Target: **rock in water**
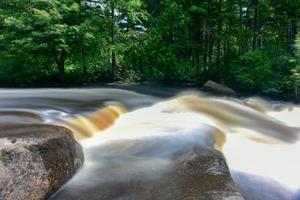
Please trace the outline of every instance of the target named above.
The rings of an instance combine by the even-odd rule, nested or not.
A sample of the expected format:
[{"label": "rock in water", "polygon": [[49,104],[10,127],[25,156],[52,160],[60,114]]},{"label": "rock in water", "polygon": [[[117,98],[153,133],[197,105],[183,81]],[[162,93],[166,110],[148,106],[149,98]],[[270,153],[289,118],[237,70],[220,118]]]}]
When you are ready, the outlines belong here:
[{"label": "rock in water", "polygon": [[[236,188],[232,179],[227,165],[225,159],[222,154],[218,151],[210,148],[198,146],[193,149],[193,150],[181,153],[179,156],[175,158],[175,170],[160,180],[155,186],[155,191],[160,191],[155,195],[161,195],[161,199],[172,199],[183,200],[183,199],[192,200],[243,200],[243,198]],[[158,189],[163,188],[165,189]]]},{"label": "rock in water", "polygon": [[41,199],[46,199],[59,188],[82,166],[84,159],[81,147],[74,139],[71,132],[67,128],[49,125],[18,125],[12,126],[10,125],[5,127],[1,125],[0,138],[0,199],[8,200]]},{"label": "rock in water", "polygon": [[133,200],[243,200],[243,198],[236,189],[232,179],[224,157],[220,152],[210,148],[199,146],[191,149],[176,153],[169,159],[170,163],[166,165],[167,168],[165,172],[161,167],[164,162],[160,159],[148,158],[146,164],[142,159],[144,158],[137,155],[124,158],[127,162],[116,156],[110,156],[106,159],[100,156],[94,154],[87,158],[86,162],[89,163],[89,159],[95,161],[100,160],[102,164],[97,166],[95,163],[85,165],[79,173],[74,176],[74,178],[65,185],[50,199],[53,200],[71,200],[75,199],[104,200],[120,199]]},{"label": "rock in water", "polygon": [[211,81],[207,81],[203,86],[202,89],[208,92],[209,92],[221,95],[236,96],[237,94],[234,90],[226,86],[215,82],[210,80]]}]

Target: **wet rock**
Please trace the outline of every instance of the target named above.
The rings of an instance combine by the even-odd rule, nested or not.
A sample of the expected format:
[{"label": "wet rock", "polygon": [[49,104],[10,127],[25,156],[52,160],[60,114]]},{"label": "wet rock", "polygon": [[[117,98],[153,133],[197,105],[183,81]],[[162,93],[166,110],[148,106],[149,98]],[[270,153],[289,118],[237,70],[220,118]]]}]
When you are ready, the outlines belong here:
[{"label": "wet rock", "polygon": [[[116,162],[112,156],[104,162],[110,165],[105,170],[105,164],[98,166],[94,165],[86,166],[69,182],[57,193],[50,200],[69,200],[78,199],[101,200],[121,199],[132,200],[232,200],[243,200],[243,198],[236,189],[223,155],[219,152],[210,148],[198,146],[192,149],[177,153],[170,158],[167,159],[169,164],[165,166],[164,171],[160,166],[165,162],[160,159],[147,159],[147,163],[141,162],[141,157],[131,158],[133,157],[124,158],[131,160],[127,163],[120,163],[120,158],[116,158]],[[94,156],[89,159],[93,160]],[[105,159],[98,157],[97,159]],[[138,167],[142,167],[143,171]]]},{"label": "wet rock", "polygon": [[46,199],[66,182],[79,169],[83,162],[83,154],[80,145],[74,139],[71,132],[65,128],[47,125],[10,125],[8,126],[1,126],[0,135],[0,199],[3,200]]},{"label": "wet rock", "polygon": [[192,150],[175,156],[174,155],[175,169],[169,173],[157,182],[152,185],[156,194],[160,196],[158,199],[175,199],[182,200],[180,199],[197,200],[239,200],[243,199],[235,187],[228,168],[224,158],[220,152],[213,149],[201,147],[197,147]]},{"label": "wet rock", "polygon": [[232,96],[236,96],[237,94],[234,90],[224,85],[217,83],[213,81],[210,80],[206,82],[202,87],[202,89],[208,92],[215,93],[213,94],[225,95]]}]

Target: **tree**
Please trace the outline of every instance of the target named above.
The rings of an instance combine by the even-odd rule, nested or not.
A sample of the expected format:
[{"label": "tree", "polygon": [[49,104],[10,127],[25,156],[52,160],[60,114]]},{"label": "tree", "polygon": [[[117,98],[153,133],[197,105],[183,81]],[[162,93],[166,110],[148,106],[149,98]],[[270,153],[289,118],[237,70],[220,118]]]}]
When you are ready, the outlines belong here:
[{"label": "tree", "polygon": [[202,83],[210,79],[227,84],[233,87],[242,85],[244,90],[250,90],[264,93],[269,87],[281,92],[291,92],[287,87],[283,87],[289,78],[298,73],[294,64],[288,60],[296,60],[295,47],[296,36],[299,31],[300,13],[299,0],[281,0],[277,1],[261,0],[209,0],[197,1],[175,0],[63,0],[13,0],[2,0],[0,5],[0,73],[14,78],[3,79],[3,83],[23,82],[30,83],[41,81],[54,81],[57,74],[61,81],[67,80],[71,82],[107,81],[118,80],[128,81],[141,80],[159,80],[166,81]]},{"label": "tree", "polygon": [[291,70],[291,74],[292,73],[290,77],[292,82],[291,85],[293,85],[294,89],[294,94],[298,99],[300,95],[300,34],[299,32],[296,39],[295,50],[296,48],[295,55],[295,60],[292,61],[295,63],[295,67]]},{"label": "tree", "polygon": [[142,2],[139,0],[87,0],[85,4],[93,8],[98,8],[98,14],[102,17],[103,21],[106,25],[106,29],[104,30],[105,34],[109,36],[110,40],[107,48],[109,48],[111,57],[111,73],[114,80],[118,78],[118,71],[121,69],[118,69],[118,51],[119,46],[122,46],[122,39],[130,29],[135,30],[136,25],[140,25],[142,21],[146,19],[147,14],[145,12],[142,7]]},{"label": "tree", "polygon": [[32,1],[27,1],[22,3],[22,5],[17,4],[10,6],[6,10],[8,14],[4,19],[5,34],[3,36],[6,42],[9,55],[16,55],[24,57],[28,56],[40,65],[39,60],[43,60],[46,65],[56,64],[59,75],[59,80],[64,83],[65,75],[65,62],[70,55],[71,49],[71,45],[74,41],[72,35],[77,34],[78,25],[71,19],[78,18],[80,7],[78,4],[70,0],[58,1],[53,1],[36,0]]}]

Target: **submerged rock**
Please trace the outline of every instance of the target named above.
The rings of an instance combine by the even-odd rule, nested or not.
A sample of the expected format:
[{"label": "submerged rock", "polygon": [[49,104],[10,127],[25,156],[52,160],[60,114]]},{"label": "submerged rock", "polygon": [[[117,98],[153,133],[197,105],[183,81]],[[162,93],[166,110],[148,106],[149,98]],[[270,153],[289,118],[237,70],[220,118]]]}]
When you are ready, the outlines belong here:
[{"label": "submerged rock", "polygon": [[[242,200],[243,198],[236,189],[232,180],[228,167],[222,154],[214,149],[205,147],[196,147],[192,149],[176,153],[169,159],[165,163],[163,158],[157,159],[150,158],[144,161],[142,156],[136,155],[136,157],[119,157],[111,155],[107,158],[93,154],[89,159],[94,161],[87,160],[87,163],[92,162],[95,164],[86,164],[81,171],[69,182],[50,199],[53,200],[69,200],[78,199],[101,200],[123,199],[130,200]],[[95,160],[101,160],[101,164],[96,165]]]},{"label": "submerged rock", "polygon": [[0,134],[0,199],[8,200],[41,199],[46,199],[54,192],[62,186],[81,166],[84,160],[82,150],[80,146],[74,139],[71,132],[65,128],[49,125],[27,125],[3,126],[2,124]]},{"label": "submerged rock", "polygon": [[237,94],[234,90],[224,85],[217,83],[213,81],[210,80],[206,82],[202,87],[202,89],[208,92],[214,93],[216,94],[232,96],[236,96]]}]

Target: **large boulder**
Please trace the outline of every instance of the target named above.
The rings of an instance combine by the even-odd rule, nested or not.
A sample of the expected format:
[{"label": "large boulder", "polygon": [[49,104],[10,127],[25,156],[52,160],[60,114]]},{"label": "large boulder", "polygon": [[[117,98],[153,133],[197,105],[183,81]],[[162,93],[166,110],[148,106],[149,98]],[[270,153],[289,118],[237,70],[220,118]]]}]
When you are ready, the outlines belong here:
[{"label": "large boulder", "polygon": [[[131,157],[120,158],[116,155],[112,155],[106,158],[96,156],[96,153],[87,159],[87,163],[94,163],[87,165],[69,182],[57,193],[50,200],[71,200],[75,199],[106,200],[118,199],[137,200],[137,199],[146,200],[240,200],[244,199],[236,189],[224,158],[220,152],[210,148],[198,146],[192,149],[176,153],[167,161],[171,163],[166,165],[166,171],[162,170],[160,166],[164,166],[164,161],[160,159],[154,159],[150,158],[145,161],[142,157]],[[97,159],[102,161],[96,166]]]},{"label": "large boulder", "polygon": [[209,92],[216,94],[221,95],[236,96],[237,94],[234,90],[224,85],[217,83],[213,81],[210,80],[206,82],[202,87],[203,90]]},{"label": "large boulder", "polygon": [[17,200],[32,199],[37,200],[42,199],[46,199],[66,182],[81,166],[84,160],[82,150],[80,146],[74,139],[71,132],[65,128],[49,125],[21,125],[0,125],[0,199],[9,200]]}]

